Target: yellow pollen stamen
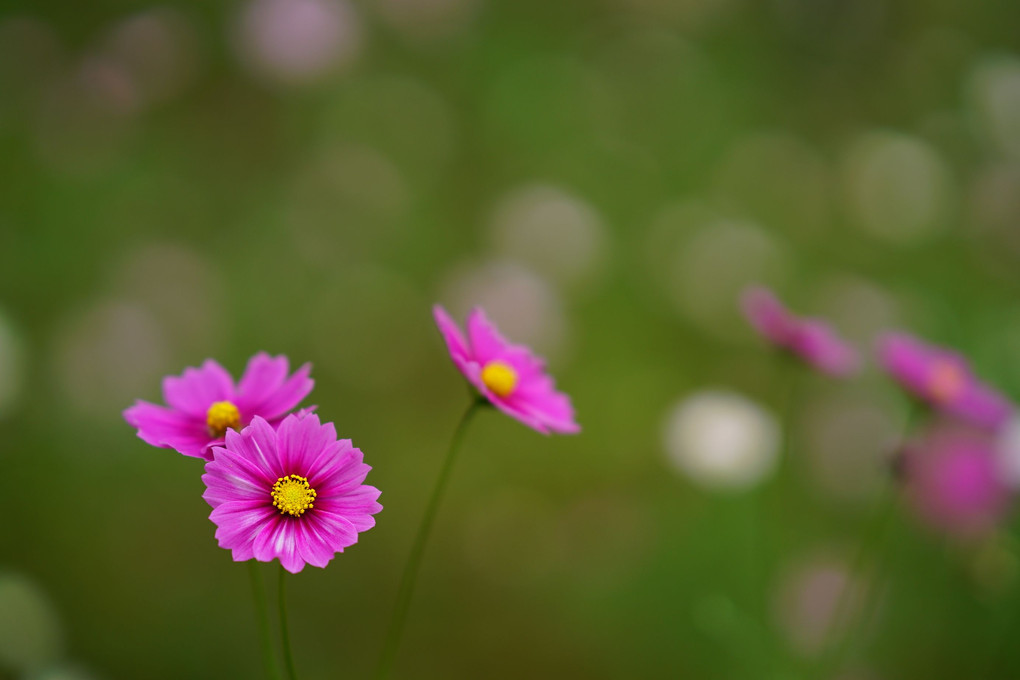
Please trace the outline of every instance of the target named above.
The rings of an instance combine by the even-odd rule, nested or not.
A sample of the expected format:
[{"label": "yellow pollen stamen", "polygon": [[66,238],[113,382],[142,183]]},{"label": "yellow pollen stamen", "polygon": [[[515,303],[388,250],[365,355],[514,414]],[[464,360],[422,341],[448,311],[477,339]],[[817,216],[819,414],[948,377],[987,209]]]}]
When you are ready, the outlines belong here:
[{"label": "yellow pollen stamen", "polygon": [[209,408],[207,412],[207,428],[210,436],[216,438],[224,436],[225,432],[229,429],[239,430],[241,423],[240,413],[237,407],[232,403],[228,401],[219,401],[213,403]]},{"label": "yellow pollen stamen", "polygon": [[947,403],[956,399],[964,388],[966,383],[966,377],[960,367],[955,363],[945,360],[936,362],[932,367],[928,377],[928,389],[935,400],[940,403]]},{"label": "yellow pollen stamen", "polygon": [[518,382],[518,376],[515,370],[508,364],[498,360],[487,363],[483,369],[481,376],[481,380],[489,390],[498,396],[504,398],[510,395],[516,387]]},{"label": "yellow pollen stamen", "polygon": [[315,490],[311,488],[306,478],[294,474],[278,478],[272,489],[271,494],[273,501],[273,506],[278,508],[281,514],[288,514],[295,517],[301,516],[305,511],[314,508],[313,503],[317,495]]}]

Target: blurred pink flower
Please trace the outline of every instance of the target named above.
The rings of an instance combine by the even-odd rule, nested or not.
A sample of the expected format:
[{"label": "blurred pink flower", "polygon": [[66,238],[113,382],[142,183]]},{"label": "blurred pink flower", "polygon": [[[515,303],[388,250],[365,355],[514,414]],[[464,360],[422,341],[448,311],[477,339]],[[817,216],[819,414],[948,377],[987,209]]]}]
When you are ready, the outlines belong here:
[{"label": "blurred pink flower", "polygon": [[378,502],[379,490],[363,483],[371,467],[363,463],[362,451],[353,447],[350,440],[338,440],[333,423],[320,424],[318,416],[291,414],[275,429],[264,419],[256,416],[250,425],[240,432],[227,431],[225,446],[217,446],[202,478],[207,488],[203,497],[213,508],[210,518],[217,527],[215,535],[221,548],[231,550],[234,561],[256,560],[266,562],[278,557],[283,567],[292,573],[300,572],[306,564],[324,568],[334,555],[357,542],[358,534],[375,526],[374,515],[383,509]]},{"label": "blurred pink flower", "polygon": [[821,372],[834,376],[847,376],[856,372],[861,367],[858,352],[846,341],[839,337],[829,324],[817,319],[798,317],[790,312],[769,289],[761,287],[752,287],[744,292],[741,302],[746,317],[759,334],[776,346],[789,352]]},{"label": "blurred pink flower", "polygon": [[902,471],[906,482],[907,496],[915,513],[923,522],[936,529],[961,537],[981,535],[996,527],[1010,506],[1011,491],[1000,477],[991,438],[981,431],[949,427],[943,423],[933,427],[918,440],[908,444],[902,454]]},{"label": "blurred pink flower", "polygon": [[997,428],[1005,423],[1013,412],[1013,406],[1005,396],[983,383],[974,376],[967,361],[955,352],[928,344],[910,335],[902,333],[887,333],[880,338],[878,344],[879,360],[885,371],[910,393],[942,412],[981,427]]},{"label": "blurred pink flower", "polygon": [[535,356],[527,347],[511,344],[502,337],[480,308],[473,309],[467,317],[467,340],[446,311],[437,304],[434,308],[435,321],[446,343],[454,363],[471,384],[499,410],[544,434],[555,433],[567,434],[580,432],[580,428],[574,419],[574,411],[568,396],[555,390],[554,382],[545,372],[544,362]]},{"label": "blurred pink flower", "polygon": [[250,423],[255,416],[260,416],[272,423],[277,423],[307,396],[315,383],[309,376],[311,365],[306,364],[288,378],[289,362],[286,356],[271,357],[262,351],[251,358],[239,383],[235,384],[229,373],[214,360],[208,359],[198,368],[187,368],[181,376],[167,376],[163,381],[164,398],[169,408],[140,400],[124,411],[123,416],[128,423],[137,428],[139,437],[151,445],[174,449],[184,455],[212,459],[211,447],[223,444],[225,434],[230,430],[239,430]]},{"label": "blurred pink flower", "polygon": [[240,46],[243,58],[259,73],[281,83],[299,85],[317,82],[337,70],[350,65],[358,56],[362,47],[362,26],[354,5],[346,0],[251,0],[240,18]]}]

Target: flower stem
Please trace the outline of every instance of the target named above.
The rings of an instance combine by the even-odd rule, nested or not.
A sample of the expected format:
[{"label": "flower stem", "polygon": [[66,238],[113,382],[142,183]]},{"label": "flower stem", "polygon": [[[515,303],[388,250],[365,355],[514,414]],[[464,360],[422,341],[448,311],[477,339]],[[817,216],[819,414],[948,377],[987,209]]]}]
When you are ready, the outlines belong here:
[{"label": "flower stem", "polygon": [[[777,459],[770,478],[764,479],[752,492],[751,540],[754,547],[751,555],[756,571],[753,587],[755,592],[755,610],[763,636],[770,636],[770,620],[769,587],[773,580],[778,557],[790,542],[785,532],[789,518],[797,512],[792,485],[798,467],[793,455],[794,441],[793,432],[807,376],[800,365],[785,353],[780,353],[780,367],[787,381],[786,394],[779,413],[780,441],[776,453]],[[770,645],[766,639],[765,649],[780,650],[778,645]],[[776,661],[777,651],[769,661]]]},{"label": "flower stem", "polygon": [[454,433],[444,462],[421,522],[410,554],[402,576],[394,609],[391,619],[376,675],[377,680],[383,680],[388,677],[395,660],[414,589],[422,557],[458,451],[466,429],[479,407],[489,403],[482,398],[476,398],[470,405],[461,418]]},{"label": "flower stem", "polygon": [[267,676],[273,680],[279,680],[279,674],[273,649],[269,618],[268,607],[262,580],[257,561],[248,559],[248,565],[259,630],[260,644]]},{"label": "flower stem", "polygon": [[[875,589],[864,577],[865,565],[869,560],[876,563],[872,579],[877,581],[884,558],[880,551],[895,517],[898,495],[895,488],[884,491],[880,506],[876,512],[860,545],[840,594],[829,625],[830,634],[837,630],[842,620],[847,619],[846,628],[831,658],[830,667],[833,672],[838,671],[844,663],[858,628],[854,623],[850,606],[855,590],[860,593],[861,601],[860,605],[861,623],[867,621],[870,610],[869,601]],[[854,582],[859,577],[860,589],[857,588]]]},{"label": "flower stem", "polygon": [[284,661],[288,676],[290,680],[297,680],[297,675],[295,671],[290,642],[287,620],[285,588],[286,578],[286,571],[281,565],[279,571],[278,594],[279,622]]},{"label": "flower stem", "polygon": [[[864,586],[863,572],[868,561],[875,564],[871,578],[876,582],[888,556],[883,550],[895,519],[899,496],[897,479],[893,478],[887,481],[881,493],[881,499],[872,519],[867,525],[839,596],[829,624],[827,639],[838,634],[838,628],[846,617],[846,629],[834,649],[830,643],[823,648],[819,678],[830,677],[841,669],[851,648],[857,628],[850,613],[850,605],[855,589],[854,580],[860,576],[862,585],[860,589],[861,605],[860,610],[862,623],[866,623],[870,616],[869,598],[873,597],[875,588]],[[907,442],[916,414],[916,408],[911,408],[908,412],[901,442]]]}]

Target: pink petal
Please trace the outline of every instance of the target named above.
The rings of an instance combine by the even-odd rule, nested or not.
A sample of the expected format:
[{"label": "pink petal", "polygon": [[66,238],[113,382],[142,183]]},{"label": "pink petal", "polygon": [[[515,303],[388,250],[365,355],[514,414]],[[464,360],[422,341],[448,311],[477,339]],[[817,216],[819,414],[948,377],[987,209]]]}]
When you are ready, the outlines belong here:
[{"label": "pink petal", "polygon": [[172,448],[184,455],[195,457],[206,457],[207,447],[211,440],[206,429],[204,418],[200,421],[189,415],[179,411],[138,400],[135,405],[125,410],[123,416],[128,423],[137,429],[138,436],[147,443],[154,446]]},{"label": "pink petal", "polygon": [[[314,380],[310,378],[311,364],[306,364],[301,367],[289,378],[280,384],[273,386],[267,381],[259,383],[253,382],[255,387],[251,393],[244,393],[239,396],[239,407],[244,414],[258,415],[268,420],[275,420],[293,409],[310,393],[314,386]],[[286,366],[286,357],[281,358]]]},{"label": "pink petal", "polygon": [[270,470],[260,467],[256,461],[233,450],[216,446],[213,450],[214,459],[206,464],[206,472],[201,478],[208,488],[203,496],[214,508],[219,503],[231,500],[261,500],[265,502],[278,475],[274,477]]},{"label": "pink petal", "polygon": [[226,448],[247,459],[254,464],[269,477],[274,480],[289,473],[284,472],[281,464],[276,432],[263,418],[255,417],[251,424],[239,433],[229,429],[226,434]]},{"label": "pink petal", "polygon": [[490,393],[486,389],[483,393],[496,408],[511,417],[519,421],[525,425],[543,434],[550,435],[550,430],[541,419],[528,410],[523,407],[521,402],[509,402],[495,395]]},{"label": "pink petal", "polygon": [[545,374],[545,364],[544,360],[536,356],[527,347],[510,345],[499,359],[512,367],[517,374],[519,383],[524,383]]},{"label": "pink petal", "polygon": [[469,313],[467,321],[467,330],[473,356],[476,361],[483,365],[502,356],[509,344],[499,333],[495,326],[488,318],[480,307],[476,307]]},{"label": "pink petal", "polygon": [[763,336],[774,343],[783,346],[788,342],[792,331],[794,318],[771,291],[763,287],[752,287],[744,292],[741,299],[742,307],[745,316],[755,329]]},{"label": "pink petal", "polygon": [[950,411],[957,414],[979,426],[995,429],[1005,424],[1013,414],[1014,407],[1008,398],[999,392],[988,387],[975,380],[957,401],[949,406]]},{"label": "pink petal", "polygon": [[[345,452],[321,468],[315,471],[309,479],[309,483],[316,489],[319,496],[325,498],[345,494],[354,489],[363,482],[371,467],[363,463],[363,454],[359,449],[349,448]],[[349,439],[343,441],[350,447]]]},{"label": "pink petal", "polygon": [[353,491],[338,497],[321,500],[317,500],[315,509],[317,513],[321,512],[343,517],[353,525],[358,532],[366,531],[375,525],[375,521],[372,515],[381,511],[382,507],[377,501],[380,494],[379,490],[370,486],[361,486]]},{"label": "pink petal", "polygon": [[170,376],[166,377],[163,382],[164,397],[167,404],[181,411],[205,419],[207,410],[213,402],[234,399],[235,394],[233,380],[227,371],[214,360],[208,359],[198,368],[187,368],[180,377]]},{"label": "pink petal", "polygon": [[255,538],[272,519],[274,515],[274,508],[265,504],[252,501],[229,501],[213,509],[210,518],[217,526],[215,536],[220,547],[232,550],[234,561],[244,561],[253,557],[253,546]]},{"label": "pink petal", "polygon": [[433,308],[433,313],[436,324],[447,345],[448,349],[455,361],[468,361],[471,355],[464,337],[457,325],[441,305],[435,305]]},{"label": "pink petal", "polygon": [[322,513],[312,512],[307,517],[303,516],[297,524],[298,545],[301,556],[307,563],[324,568],[337,552],[342,552],[344,548],[357,542],[358,533],[354,526],[344,518],[325,517]]},{"label": "pink petal", "polygon": [[791,341],[790,349],[814,367],[823,372],[835,376],[847,376],[856,372],[860,366],[860,359],[856,350],[838,336],[828,324],[814,319],[804,319],[799,325]]},{"label": "pink petal", "polygon": [[312,465],[322,453],[337,443],[335,426],[331,423],[321,424],[317,415],[312,414],[303,417],[289,416],[281,423],[277,430],[280,453],[280,462],[285,474],[297,474],[307,477],[316,470]]},{"label": "pink petal", "polygon": [[358,530],[345,514],[332,512],[327,509],[320,509],[317,504],[313,517],[320,530],[326,537],[327,542],[334,551],[341,551],[345,548],[355,544],[358,539]]},{"label": "pink petal", "polygon": [[[248,407],[255,408],[259,406],[282,385],[289,372],[289,359],[283,355],[272,357],[265,352],[259,352],[250,359],[238,385],[237,392],[239,400],[245,402]],[[260,410],[254,410],[251,415],[260,415],[267,417]]]},{"label": "pink petal", "polygon": [[542,423],[544,429],[563,434],[571,434],[579,432],[580,428],[575,421],[574,409],[568,396],[556,390],[554,382],[549,376],[543,374],[522,383],[508,400],[517,410]]},{"label": "pink petal", "polygon": [[277,514],[271,519],[265,523],[255,538],[253,545],[253,555],[258,561],[268,562],[278,557],[282,566],[291,573],[298,573],[303,569],[304,563],[298,550],[297,535],[295,524],[301,518],[292,518]]}]

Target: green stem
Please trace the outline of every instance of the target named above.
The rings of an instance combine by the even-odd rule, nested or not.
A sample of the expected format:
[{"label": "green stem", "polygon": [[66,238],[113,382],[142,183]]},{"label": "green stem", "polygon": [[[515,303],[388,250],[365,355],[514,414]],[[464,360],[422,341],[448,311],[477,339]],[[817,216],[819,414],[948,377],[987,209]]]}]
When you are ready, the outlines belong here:
[{"label": "green stem", "polygon": [[382,680],[388,677],[395,660],[414,589],[422,557],[458,451],[468,425],[479,407],[489,403],[483,399],[479,398],[472,402],[461,418],[452,438],[446,457],[426,509],[402,576],[394,609],[375,678]]},{"label": "green stem", "polygon": [[759,551],[758,557],[760,576],[758,584],[759,611],[762,634],[769,637],[770,661],[777,668],[790,664],[784,653],[784,646],[772,637],[774,633],[771,625],[769,591],[775,576],[776,565],[795,543],[795,537],[789,532],[799,512],[798,486],[795,482],[802,467],[794,458],[795,439],[794,430],[808,375],[801,364],[785,353],[780,353],[780,370],[786,373],[787,385],[785,399],[779,415],[780,437],[778,456],[772,476],[756,493],[762,496],[757,512]]},{"label": "green stem", "polygon": [[[865,620],[870,610],[869,599],[876,588],[864,586],[866,579],[862,576],[866,565],[870,562],[877,564],[871,579],[877,581],[886,556],[881,550],[896,516],[897,501],[899,497],[896,479],[889,479],[881,495],[880,503],[866,529],[847,575],[846,581],[840,593],[830,622],[821,660],[819,678],[828,678],[838,672],[845,662],[855,636],[856,627],[848,609],[853,596],[855,579],[862,583],[860,610]],[[917,412],[917,408],[911,408],[907,415],[902,442],[908,439]],[[838,629],[846,618],[845,633],[839,638],[837,647],[832,651],[832,635],[838,635]]]},{"label": "green stem", "polygon": [[865,566],[869,561],[877,562],[872,578],[877,581],[881,567],[882,555],[878,553],[894,519],[898,496],[895,488],[891,488],[883,493],[881,504],[860,546],[849,571],[829,625],[830,634],[836,632],[842,621],[846,620],[846,628],[833,655],[829,665],[830,675],[838,671],[845,662],[857,629],[850,614],[849,606],[855,591],[855,579],[860,583],[860,607],[861,619],[865,621],[870,610],[869,602],[874,589],[864,576]]},{"label": "green stem", "polygon": [[766,635],[769,630],[769,613],[768,586],[772,578],[772,572],[777,544],[780,540],[774,524],[769,518],[785,516],[790,494],[786,487],[792,466],[792,433],[794,417],[802,380],[802,373],[799,366],[784,353],[779,353],[779,369],[787,374],[788,386],[779,416],[780,438],[775,466],[769,479],[764,480],[748,492],[749,498],[746,526],[748,546],[747,572],[750,612],[761,622],[760,630]]},{"label": "green stem", "polygon": [[[780,448],[771,481],[766,484],[770,497],[768,505],[772,515],[779,520],[779,525],[785,528],[793,524],[789,520],[796,512],[793,483],[796,472],[793,457],[794,439],[793,435],[796,407],[799,402],[805,376],[803,369],[788,358],[784,357],[783,365],[789,373],[789,382],[787,394],[780,415]],[[787,533],[777,537],[773,531],[769,541],[775,550],[779,543],[778,552],[782,553],[782,546],[790,542]],[[762,508],[761,516],[769,514]]]},{"label": "green stem", "polygon": [[268,607],[260,571],[256,560],[248,560],[248,566],[259,631],[260,641],[265,669],[268,677],[274,680],[279,680],[279,675],[272,644]]},{"label": "green stem", "polygon": [[995,630],[988,637],[985,645],[986,650],[983,656],[983,673],[972,677],[990,678],[995,677],[1005,677],[1005,666],[1014,636],[1013,632],[1020,627],[1020,608],[1015,595],[1006,599],[1005,608],[999,603],[1000,613],[992,619],[992,626]]},{"label": "green stem", "polygon": [[295,671],[290,642],[287,620],[285,588],[286,576],[286,571],[281,565],[279,570],[278,593],[279,622],[284,661],[288,676],[290,680],[297,680],[297,675]]}]

